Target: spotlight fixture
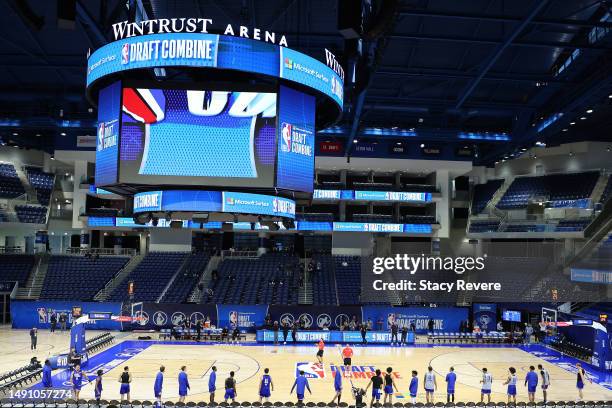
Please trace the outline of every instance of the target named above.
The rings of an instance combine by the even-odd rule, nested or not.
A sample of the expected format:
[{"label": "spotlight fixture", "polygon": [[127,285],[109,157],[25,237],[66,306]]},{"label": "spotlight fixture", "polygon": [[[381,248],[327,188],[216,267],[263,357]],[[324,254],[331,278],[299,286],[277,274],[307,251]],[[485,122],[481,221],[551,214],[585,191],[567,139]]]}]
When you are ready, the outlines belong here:
[{"label": "spotlight fixture", "polygon": [[421,143],[423,144],[420,144],[420,147],[423,148],[425,147],[425,144]]},{"label": "spotlight fixture", "polygon": [[589,114],[593,112],[593,109],[590,109],[586,110],[586,113]]},{"label": "spotlight fixture", "polygon": [[588,119],[584,116],[580,117],[580,120],[584,120]]},{"label": "spotlight fixture", "polygon": [[569,129],[566,128],[562,129],[562,132],[567,132],[568,130]]},{"label": "spotlight fixture", "polygon": [[569,123],[572,127],[574,125],[577,123],[573,121]]}]

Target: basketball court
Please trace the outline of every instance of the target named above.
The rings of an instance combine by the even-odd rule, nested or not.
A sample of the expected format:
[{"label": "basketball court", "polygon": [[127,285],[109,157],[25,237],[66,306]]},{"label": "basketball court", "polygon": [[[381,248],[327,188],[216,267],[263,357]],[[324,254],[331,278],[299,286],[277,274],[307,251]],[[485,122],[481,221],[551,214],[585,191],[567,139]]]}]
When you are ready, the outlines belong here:
[{"label": "basketball court", "polygon": [[[178,370],[186,364],[191,388],[187,401],[208,401],[208,380],[213,364],[217,367],[217,403],[223,399],[223,384],[230,371],[236,371],[238,401],[258,401],[258,386],[265,367],[269,368],[274,384],[271,401],[294,401],[296,396],[289,393],[298,369],[303,369],[308,375],[313,394],[305,396],[307,401],[330,402],[333,396],[333,376],[342,364],[339,346],[330,344],[326,347],[323,370],[315,365],[315,345],[257,345],[254,341],[238,345],[212,344],[197,344],[193,342],[139,341],[136,335],[117,333],[117,343],[91,357],[85,371],[90,382],[83,387],[81,398],[92,399],[94,374],[99,368],[104,371],[104,400],[120,399],[118,378],[125,365],[129,366],[133,379],[131,396],[133,400],[153,400],[153,382],[160,365],[166,366],[163,393],[164,400],[178,401]],[[393,397],[400,402],[409,402],[408,386],[412,369],[419,372],[419,389],[418,402],[426,402],[422,386],[422,377],[428,365],[433,366],[438,386],[435,396],[437,402],[446,400],[446,385],[443,378],[451,365],[457,374],[456,401],[478,401],[480,397],[480,369],[485,366],[494,377],[492,401],[505,401],[507,367],[514,366],[517,370],[519,381],[517,401],[527,401],[527,392],[522,382],[530,365],[542,364],[549,371],[551,378],[548,400],[575,400],[577,396],[575,385],[574,360],[538,345],[522,347],[492,346],[434,346],[422,344],[410,347],[368,346],[354,345],[353,370],[353,385],[365,388],[374,370],[391,367],[400,392]],[[12,367],[24,362],[24,358],[35,354],[41,361],[52,354],[65,351],[69,334],[40,332],[38,352],[29,354],[29,337],[27,331],[1,330],[0,335],[2,362],[0,369]],[[583,394],[586,400],[612,400],[611,380],[590,371],[594,384],[587,383]],[[55,388],[70,388],[68,370],[54,371],[53,384]],[[344,388],[343,401],[352,402],[348,378],[343,381]],[[538,389],[537,400],[542,400],[542,390]],[[93,337],[97,332],[87,332],[87,337]]]}]

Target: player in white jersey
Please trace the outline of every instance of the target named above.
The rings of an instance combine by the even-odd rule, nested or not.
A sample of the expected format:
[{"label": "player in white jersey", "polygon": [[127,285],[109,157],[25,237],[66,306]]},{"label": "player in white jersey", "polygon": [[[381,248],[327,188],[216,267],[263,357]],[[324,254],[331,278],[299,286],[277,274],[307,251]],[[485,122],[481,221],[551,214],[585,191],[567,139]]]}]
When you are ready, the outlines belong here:
[{"label": "player in white jersey", "polygon": [[431,366],[429,365],[428,370],[425,374],[424,379],[424,388],[426,392],[426,399],[427,403],[434,403],[434,393],[437,388],[437,385],[435,375]]},{"label": "player in white jersey", "polygon": [[482,370],[483,374],[482,378],[480,382],[481,384],[482,382],[481,397],[481,403],[484,402],[484,396],[487,395],[487,399],[489,404],[491,401],[491,393],[493,377],[489,372],[488,374],[487,368],[483,368]]},{"label": "player in white jersey", "polygon": [[547,401],[547,391],[550,384],[550,376],[547,370],[540,364],[538,366],[542,380],[542,382],[543,400],[545,404]]}]

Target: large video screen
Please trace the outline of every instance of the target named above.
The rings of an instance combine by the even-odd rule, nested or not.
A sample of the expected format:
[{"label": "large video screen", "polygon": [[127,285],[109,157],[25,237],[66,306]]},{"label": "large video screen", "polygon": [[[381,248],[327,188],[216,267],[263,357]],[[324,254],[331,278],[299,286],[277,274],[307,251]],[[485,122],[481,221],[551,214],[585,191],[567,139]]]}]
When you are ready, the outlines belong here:
[{"label": "large video screen", "polygon": [[131,87],[124,87],[122,96],[119,182],[146,185],[202,185],[226,187],[246,187],[257,188],[274,186],[275,162],[276,157],[277,93],[225,90],[149,89]]},{"label": "large video screen", "polygon": [[118,81],[100,90],[99,96],[97,133],[95,177],[97,183],[101,185],[112,184],[117,183],[118,157],[119,123],[119,116],[121,101],[121,82]]},{"label": "large video screen", "polygon": [[276,184],[279,188],[309,192],[313,191],[314,164],[315,160],[314,150],[315,140],[315,98],[311,96],[281,85],[279,97],[278,124],[279,128],[277,173]]}]

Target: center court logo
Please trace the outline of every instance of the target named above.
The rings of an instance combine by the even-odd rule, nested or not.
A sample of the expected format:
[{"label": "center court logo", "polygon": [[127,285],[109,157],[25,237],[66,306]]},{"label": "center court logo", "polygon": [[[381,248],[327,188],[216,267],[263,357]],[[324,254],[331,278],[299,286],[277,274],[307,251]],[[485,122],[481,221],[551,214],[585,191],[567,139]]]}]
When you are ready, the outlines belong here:
[{"label": "center court logo", "polygon": [[124,65],[128,63],[129,61],[129,53],[130,47],[128,43],[127,43],[122,46],[121,55],[121,64]]},{"label": "center court logo", "polygon": [[301,370],[304,372],[304,376],[309,379],[325,379],[325,370],[323,365],[318,363],[310,362],[297,362],[296,365],[295,376],[298,377]]}]

